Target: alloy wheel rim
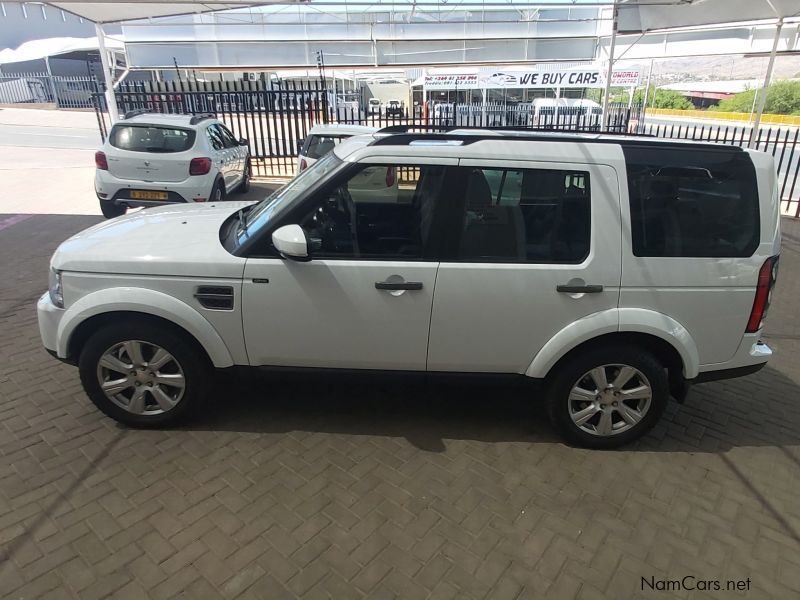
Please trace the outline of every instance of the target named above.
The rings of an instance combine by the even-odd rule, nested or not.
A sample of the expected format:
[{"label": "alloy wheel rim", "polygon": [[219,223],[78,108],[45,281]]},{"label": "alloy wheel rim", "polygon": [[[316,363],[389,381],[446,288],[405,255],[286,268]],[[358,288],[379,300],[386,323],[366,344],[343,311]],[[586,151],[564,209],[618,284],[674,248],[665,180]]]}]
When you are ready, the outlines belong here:
[{"label": "alloy wheel rim", "polygon": [[652,388],[646,376],[636,368],[623,364],[607,364],[593,368],[582,375],[571,388],[568,399],[569,415],[575,425],[584,432],[601,437],[608,437],[620,434],[635,427],[642,421],[652,405]]},{"label": "alloy wheel rim", "polygon": [[165,349],[153,343],[140,340],[127,340],[113,345],[102,354],[97,364],[97,376],[100,387],[106,397],[117,406],[132,414],[148,416],[162,414],[175,408],[184,396],[186,380],[182,367],[176,359]]}]

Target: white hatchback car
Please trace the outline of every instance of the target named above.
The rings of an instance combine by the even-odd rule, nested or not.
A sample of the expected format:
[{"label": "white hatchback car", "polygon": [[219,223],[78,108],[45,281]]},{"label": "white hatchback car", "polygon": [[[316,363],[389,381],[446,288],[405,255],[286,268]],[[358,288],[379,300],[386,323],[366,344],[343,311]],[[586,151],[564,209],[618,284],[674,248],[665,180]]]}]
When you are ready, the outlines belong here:
[{"label": "white hatchback car", "polygon": [[248,191],[250,174],[248,142],[245,138],[237,140],[227,127],[210,114],[194,115],[147,113],[143,111],[131,111],[112,127],[102,147],[95,155],[96,170],[95,187],[103,215],[110,218],[123,214],[128,207],[155,206],[170,203],[221,201],[231,192],[244,192]]},{"label": "white hatchback car", "polygon": [[[689,384],[749,374],[764,366],[772,351],[759,339],[776,277],[780,247],[779,210],[774,159],[768,154],[724,145],[596,135],[464,131],[446,134],[380,134],[349,139],[262,202],[162,207],[99,224],[62,243],[51,260],[50,288],[37,303],[43,345],[58,358],[78,365],[84,390],[101,411],[122,422],[141,427],[174,424],[205,398],[213,367],[289,367],[375,371],[499,375],[541,383],[546,404],[554,426],[569,442],[596,448],[615,447],[640,437],[659,420],[670,395],[682,402]],[[371,171],[382,176],[391,166],[399,180],[393,199],[350,194],[350,186]]]},{"label": "white hatchback car", "polygon": [[343,124],[321,124],[312,127],[299,150],[297,173],[301,172],[331,151],[336,146],[344,140],[357,135],[373,134],[379,130],[374,127]]}]

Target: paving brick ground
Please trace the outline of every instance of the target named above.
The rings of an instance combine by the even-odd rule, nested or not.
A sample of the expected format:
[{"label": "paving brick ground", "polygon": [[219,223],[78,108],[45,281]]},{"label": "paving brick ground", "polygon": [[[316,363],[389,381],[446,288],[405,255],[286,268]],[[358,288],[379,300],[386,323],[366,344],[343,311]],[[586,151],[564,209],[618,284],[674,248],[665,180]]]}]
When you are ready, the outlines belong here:
[{"label": "paving brick ground", "polygon": [[[221,378],[210,412],[182,429],[150,432],[126,430],[100,415],[83,395],[75,370],[50,358],[39,345],[33,302],[46,286],[47,259],[59,241],[97,220],[92,217],[35,216],[0,230],[0,596],[8,598],[336,598],[731,598],[795,598],[800,596],[800,298],[800,223],[787,221],[779,287],[768,326],[769,340],[777,352],[769,367],[746,379],[695,387],[684,406],[672,404],[663,423],[639,445],[615,452],[592,452],[567,447],[556,440],[530,397],[516,390],[459,386],[411,387],[374,383]],[[686,592],[642,590],[641,578],[678,579],[688,575],[704,580],[751,579],[749,592]]]}]

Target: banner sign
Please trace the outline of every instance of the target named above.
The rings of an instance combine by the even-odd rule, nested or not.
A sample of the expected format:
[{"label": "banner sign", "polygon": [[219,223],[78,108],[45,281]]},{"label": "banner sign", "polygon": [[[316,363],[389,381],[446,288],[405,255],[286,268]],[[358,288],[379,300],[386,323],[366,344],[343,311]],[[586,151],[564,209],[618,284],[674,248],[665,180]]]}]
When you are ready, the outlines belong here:
[{"label": "banner sign", "polygon": [[[439,75],[425,75],[424,86],[430,90],[440,90],[498,88],[605,88],[606,70],[593,67],[561,70],[546,70],[536,69],[493,72],[487,70],[479,74]],[[633,87],[640,84],[641,72],[637,69],[613,70],[611,85],[617,87]]]}]

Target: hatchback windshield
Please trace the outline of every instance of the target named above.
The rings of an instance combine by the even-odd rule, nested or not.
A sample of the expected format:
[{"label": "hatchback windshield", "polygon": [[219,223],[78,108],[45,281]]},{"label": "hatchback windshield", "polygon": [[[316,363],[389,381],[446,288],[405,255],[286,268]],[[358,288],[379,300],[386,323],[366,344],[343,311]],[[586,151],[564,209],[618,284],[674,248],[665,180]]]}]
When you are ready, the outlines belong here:
[{"label": "hatchback windshield", "polygon": [[250,213],[245,216],[244,226],[239,228],[237,235],[237,243],[241,244],[271,222],[279,215],[293,206],[295,202],[301,199],[306,191],[326,177],[343,162],[332,152],[299,174],[296,178],[286,185],[280,188],[254,207]]},{"label": "hatchback windshield", "polygon": [[193,146],[195,139],[195,131],[187,129],[150,125],[118,124],[113,127],[109,137],[110,144],[119,149],[131,151],[167,153],[186,151]]}]

